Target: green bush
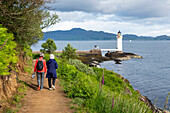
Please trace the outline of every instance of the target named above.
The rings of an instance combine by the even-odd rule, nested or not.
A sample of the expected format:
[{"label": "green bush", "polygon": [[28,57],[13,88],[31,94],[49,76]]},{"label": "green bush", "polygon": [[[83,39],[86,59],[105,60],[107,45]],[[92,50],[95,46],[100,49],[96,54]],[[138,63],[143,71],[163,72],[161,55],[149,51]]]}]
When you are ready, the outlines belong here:
[{"label": "green bush", "polygon": [[92,68],[87,66],[88,65],[83,64],[80,60],[74,59],[69,59],[69,64],[74,65],[78,70],[87,74],[87,75],[90,74],[95,75],[95,74]]},{"label": "green bush", "polygon": [[10,69],[7,67],[11,66],[9,67],[14,67],[14,66],[17,62],[18,61],[18,57],[16,56],[17,52],[16,53],[15,49],[17,46],[17,44],[12,40],[14,39],[13,34],[9,33],[7,33],[7,29],[2,27],[2,25],[0,25],[0,75],[7,75],[11,74],[9,72]]},{"label": "green bush", "polygon": [[46,61],[50,60],[50,54],[44,54],[44,58]]},{"label": "green bush", "polygon": [[57,50],[56,44],[55,43],[53,39],[48,38],[46,41],[46,43],[44,43],[40,46],[43,48],[45,48],[40,50],[41,52],[50,54],[54,52],[56,50]]},{"label": "green bush", "polygon": [[62,50],[61,58],[66,59],[74,59],[78,57],[77,53],[76,55],[76,50],[78,49],[73,48],[73,45],[72,47],[69,43],[65,48],[66,49]]},{"label": "green bush", "polygon": [[30,58],[31,57],[32,59],[32,51],[31,46],[25,44],[23,49],[24,55],[25,57]]},{"label": "green bush", "polygon": [[[38,59],[40,56],[40,54],[38,53],[34,53],[33,55],[32,53],[33,59]],[[42,58],[46,60],[46,61],[50,60],[50,54],[44,54],[44,58]]]},{"label": "green bush", "polygon": [[32,53],[33,60],[34,59],[36,59],[40,57],[40,54],[38,53]]},{"label": "green bush", "polygon": [[92,81],[89,75],[88,77],[85,73],[78,71],[80,70],[77,70],[75,66],[71,65],[68,64],[63,61],[61,62],[63,63],[59,62],[59,69],[57,69],[58,76],[61,81],[65,91],[66,94],[67,92],[67,96],[71,98],[79,97],[84,98],[90,98],[95,92],[95,82]]}]

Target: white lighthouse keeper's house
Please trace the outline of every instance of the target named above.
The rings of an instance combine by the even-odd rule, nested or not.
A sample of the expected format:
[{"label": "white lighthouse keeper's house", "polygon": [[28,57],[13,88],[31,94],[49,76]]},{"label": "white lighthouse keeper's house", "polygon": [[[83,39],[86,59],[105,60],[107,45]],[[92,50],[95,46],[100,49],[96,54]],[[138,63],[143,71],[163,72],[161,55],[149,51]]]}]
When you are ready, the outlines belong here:
[{"label": "white lighthouse keeper's house", "polygon": [[122,40],[123,36],[122,36],[120,31],[119,30],[117,37],[116,36],[117,40],[117,52],[118,52],[122,53],[123,51],[122,47],[123,49],[122,45],[123,46],[122,44]]}]

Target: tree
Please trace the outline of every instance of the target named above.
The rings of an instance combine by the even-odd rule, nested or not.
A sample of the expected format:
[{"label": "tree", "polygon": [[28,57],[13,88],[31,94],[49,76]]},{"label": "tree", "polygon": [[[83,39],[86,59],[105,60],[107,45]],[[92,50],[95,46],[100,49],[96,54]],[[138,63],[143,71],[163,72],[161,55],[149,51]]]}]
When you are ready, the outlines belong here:
[{"label": "tree", "polygon": [[27,58],[27,55],[30,54],[31,51],[30,46],[35,43],[36,43],[43,38],[43,34],[42,29],[49,26],[54,24],[60,20],[56,14],[50,15],[49,11],[48,13],[49,7],[48,7],[45,6],[46,3],[52,3],[52,0],[0,0],[0,24],[2,24],[2,26],[8,29],[7,33],[11,33],[15,36],[13,37],[15,38],[11,39],[17,43],[17,47],[15,47],[15,50],[20,52],[17,54],[20,60],[19,64],[24,70],[24,68],[21,62],[23,62],[25,62]]},{"label": "tree", "polygon": [[72,48],[74,47],[69,44],[68,43],[64,50],[62,50],[61,58],[66,59],[74,59],[78,57],[77,53],[76,55],[76,50],[78,49]]},{"label": "tree", "polygon": [[53,40],[49,38],[49,39],[46,40],[46,43],[44,43],[40,46],[45,49],[41,49],[40,51],[42,52],[51,54],[52,53],[57,49],[56,44],[54,42],[54,40]]},{"label": "tree", "polygon": [[11,32],[14,34],[14,41],[16,41],[19,47],[23,48],[26,45],[31,45],[35,43],[39,40],[43,38],[42,36],[43,36],[42,28],[49,27],[49,26],[54,24],[60,20],[56,14],[50,15],[50,13],[45,9],[50,9],[44,6],[46,5],[44,4],[52,2],[51,0],[1,0],[0,3],[0,24],[1,24]]}]

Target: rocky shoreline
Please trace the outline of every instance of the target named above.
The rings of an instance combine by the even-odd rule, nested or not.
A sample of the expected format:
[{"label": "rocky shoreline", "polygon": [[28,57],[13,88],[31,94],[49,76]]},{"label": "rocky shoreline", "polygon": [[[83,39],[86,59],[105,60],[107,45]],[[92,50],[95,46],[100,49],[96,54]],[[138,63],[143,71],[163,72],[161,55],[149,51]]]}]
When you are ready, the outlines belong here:
[{"label": "rocky shoreline", "polygon": [[82,55],[78,55],[81,57],[77,58],[82,61],[84,63],[90,66],[94,66],[97,67],[101,64],[98,64],[104,61],[108,61],[112,60],[115,61],[116,64],[121,64],[121,61],[128,60],[132,59],[130,58],[140,59],[144,57],[141,56],[133,53],[123,52],[108,52],[104,55],[106,56],[102,56],[102,53],[100,49],[92,49],[92,50]]}]

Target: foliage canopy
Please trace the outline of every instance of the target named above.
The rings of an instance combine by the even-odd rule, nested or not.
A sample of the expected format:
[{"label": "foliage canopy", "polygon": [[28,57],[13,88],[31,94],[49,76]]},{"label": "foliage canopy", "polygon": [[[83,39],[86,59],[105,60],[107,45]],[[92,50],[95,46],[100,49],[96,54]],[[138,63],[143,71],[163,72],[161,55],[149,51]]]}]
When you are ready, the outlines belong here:
[{"label": "foliage canopy", "polygon": [[49,53],[50,54],[54,52],[57,48],[55,43],[53,42],[55,41],[49,38],[50,39],[46,40],[46,43],[44,43],[40,46],[43,48],[45,48],[40,50],[40,51],[44,53]]},{"label": "foliage canopy", "polygon": [[62,50],[61,58],[66,59],[74,59],[78,57],[77,53],[76,55],[76,50],[78,49],[72,48],[74,47],[69,44],[68,43],[64,50]]},{"label": "foliage canopy", "polygon": [[1,24],[11,32],[14,34],[14,39],[18,44],[19,47],[24,47],[24,45],[31,45],[35,43],[39,40],[42,39],[43,34],[42,32],[42,28],[49,27],[49,26],[54,24],[60,20],[56,14],[50,15],[50,13],[46,10],[44,10],[49,8],[45,7],[45,4],[50,2],[52,0],[9,0],[11,1],[5,0],[1,0],[0,5],[0,24]]},{"label": "foliage canopy", "polygon": [[[60,20],[56,14],[51,15],[48,11],[50,10],[50,8],[45,6],[47,2],[49,4],[56,0],[0,0],[0,24],[2,25],[0,30],[0,48],[3,47],[0,50],[0,75],[8,75],[9,73],[9,67],[15,67],[10,65],[13,64],[17,62],[16,51],[19,51],[18,56],[21,61],[25,61],[27,60],[26,56],[32,56],[32,52],[30,46],[31,45],[37,42],[43,38],[43,34],[42,29],[54,24]],[[4,28],[2,28],[3,25]]]}]

